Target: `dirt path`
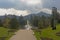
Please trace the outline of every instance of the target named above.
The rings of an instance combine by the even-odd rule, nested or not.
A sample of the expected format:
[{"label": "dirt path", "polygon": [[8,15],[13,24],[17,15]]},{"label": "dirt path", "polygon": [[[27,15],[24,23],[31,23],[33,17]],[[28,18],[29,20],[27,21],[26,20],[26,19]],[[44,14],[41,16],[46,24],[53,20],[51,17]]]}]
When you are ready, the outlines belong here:
[{"label": "dirt path", "polygon": [[19,30],[17,33],[16,31],[16,35],[12,36],[10,40],[36,40],[35,36],[33,35],[33,31],[31,30]]}]

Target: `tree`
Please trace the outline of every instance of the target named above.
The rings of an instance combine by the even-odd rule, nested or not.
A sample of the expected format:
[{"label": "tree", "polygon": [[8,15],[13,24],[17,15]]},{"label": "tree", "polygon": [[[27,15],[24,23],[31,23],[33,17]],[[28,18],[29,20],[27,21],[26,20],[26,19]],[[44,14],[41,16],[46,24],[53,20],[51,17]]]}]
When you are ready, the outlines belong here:
[{"label": "tree", "polygon": [[46,19],[48,19],[43,15],[42,15],[38,23],[38,26],[40,29],[48,27],[47,26],[47,23],[46,25],[47,21]]},{"label": "tree", "polygon": [[41,17],[40,20],[38,23],[38,28],[41,29],[43,28],[43,23]]},{"label": "tree", "polygon": [[19,17],[19,23],[22,29],[23,27],[24,29],[25,24],[26,26],[26,21],[22,15]]},{"label": "tree", "polygon": [[50,22],[50,18],[43,15],[39,18],[38,25],[39,29],[43,29],[44,28],[49,27],[50,23],[49,20]]},{"label": "tree", "polygon": [[0,27],[4,26],[3,25],[3,23],[1,19],[0,20]]},{"label": "tree", "polygon": [[52,29],[55,30],[56,29],[56,25],[57,13],[57,9],[58,8],[54,7],[52,9],[52,14],[51,25]]},{"label": "tree", "polygon": [[10,24],[9,28],[14,29],[18,29],[19,27],[19,23],[17,19],[16,20],[16,16],[10,20]]},{"label": "tree", "polygon": [[10,18],[8,18],[7,15],[4,19],[3,26],[7,28],[9,27]]},{"label": "tree", "polygon": [[60,13],[58,11],[57,14],[56,19],[59,24],[60,22]]},{"label": "tree", "polygon": [[38,27],[39,17],[35,15],[32,20],[31,22],[33,26]]}]

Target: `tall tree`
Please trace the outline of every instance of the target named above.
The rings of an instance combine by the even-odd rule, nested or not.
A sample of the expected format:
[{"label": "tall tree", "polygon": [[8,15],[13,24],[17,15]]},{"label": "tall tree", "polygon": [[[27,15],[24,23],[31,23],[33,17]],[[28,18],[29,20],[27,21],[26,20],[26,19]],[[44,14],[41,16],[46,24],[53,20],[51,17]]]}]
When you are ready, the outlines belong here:
[{"label": "tall tree", "polygon": [[3,25],[3,23],[1,19],[0,20],[0,27],[4,26]]},{"label": "tall tree", "polygon": [[23,27],[24,29],[25,24],[26,26],[26,21],[22,15],[19,17],[19,23],[22,29]]},{"label": "tall tree", "polygon": [[54,7],[52,9],[52,14],[51,25],[52,29],[55,30],[56,29],[56,25],[57,13],[57,9],[58,8]]},{"label": "tall tree", "polygon": [[19,23],[17,19],[16,20],[16,16],[10,20],[10,27],[8,28],[14,29],[18,29],[19,27]]},{"label": "tall tree", "polygon": [[43,15],[42,15],[38,23],[38,26],[40,29],[48,27],[49,23],[48,25],[48,19]]},{"label": "tall tree", "polygon": [[38,27],[38,25],[39,17],[35,15],[33,18],[31,23],[33,24],[31,25]]},{"label": "tall tree", "polygon": [[3,24],[4,27],[8,28],[9,26],[10,18],[9,18],[6,16],[5,16]]}]

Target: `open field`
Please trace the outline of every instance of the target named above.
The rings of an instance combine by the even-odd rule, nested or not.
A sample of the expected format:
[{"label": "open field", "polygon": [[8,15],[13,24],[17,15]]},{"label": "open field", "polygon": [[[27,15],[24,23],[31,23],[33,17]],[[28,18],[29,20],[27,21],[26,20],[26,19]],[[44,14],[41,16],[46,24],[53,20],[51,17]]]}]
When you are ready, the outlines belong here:
[{"label": "open field", "polygon": [[51,38],[54,40],[60,40],[60,36],[56,36],[56,33],[59,32],[60,32],[60,23],[59,25],[58,23],[57,28],[56,30],[52,30],[51,27],[44,29],[41,30],[41,34],[38,32],[34,31],[35,33],[35,37],[36,35],[37,40],[40,40],[40,37],[44,37]]}]

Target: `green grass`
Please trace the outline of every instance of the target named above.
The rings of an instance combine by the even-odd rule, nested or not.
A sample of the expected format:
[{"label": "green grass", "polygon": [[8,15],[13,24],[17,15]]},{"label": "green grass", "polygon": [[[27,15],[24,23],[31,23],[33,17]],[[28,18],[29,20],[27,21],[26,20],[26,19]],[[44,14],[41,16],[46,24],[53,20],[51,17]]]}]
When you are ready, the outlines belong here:
[{"label": "green grass", "polygon": [[55,35],[57,34],[55,33],[60,32],[60,23],[59,25],[58,23],[57,28],[56,30],[52,30],[51,27],[44,29],[43,28],[41,34],[38,32],[34,31],[35,33],[35,37],[36,35],[37,40],[40,40],[40,37],[45,37],[52,38],[54,40],[60,40],[60,37]]},{"label": "green grass", "polygon": [[7,37],[6,40],[10,40],[9,39],[13,34],[13,32],[9,33],[9,34],[8,36],[8,31],[9,29],[2,27],[0,27],[0,37],[5,37],[3,36]]},{"label": "green grass", "polygon": [[7,31],[8,29],[1,27],[0,28],[0,37],[7,35]]}]

